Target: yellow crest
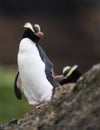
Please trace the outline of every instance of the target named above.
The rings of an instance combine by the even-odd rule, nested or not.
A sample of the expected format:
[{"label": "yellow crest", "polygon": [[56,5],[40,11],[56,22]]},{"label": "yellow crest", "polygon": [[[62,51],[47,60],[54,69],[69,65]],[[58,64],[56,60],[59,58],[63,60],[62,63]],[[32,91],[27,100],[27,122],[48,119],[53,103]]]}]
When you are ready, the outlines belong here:
[{"label": "yellow crest", "polygon": [[32,24],[29,22],[25,23],[24,26],[25,28],[29,28],[32,32],[36,32],[35,31],[33,28]]}]

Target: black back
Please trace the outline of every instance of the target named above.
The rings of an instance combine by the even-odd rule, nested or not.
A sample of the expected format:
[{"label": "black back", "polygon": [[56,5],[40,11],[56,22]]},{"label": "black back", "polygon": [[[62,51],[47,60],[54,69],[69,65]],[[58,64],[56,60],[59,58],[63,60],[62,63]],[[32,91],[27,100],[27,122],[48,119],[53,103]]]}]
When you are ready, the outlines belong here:
[{"label": "black back", "polygon": [[45,53],[41,47],[42,46],[37,45],[37,47],[39,51],[39,53],[43,62],[45,63],[45,70],[46,76],[49,82],[55,87],[59,86],[58,85],[58,84],[54,79],[53,74],[54,76],[53,64],[52,63]]}]

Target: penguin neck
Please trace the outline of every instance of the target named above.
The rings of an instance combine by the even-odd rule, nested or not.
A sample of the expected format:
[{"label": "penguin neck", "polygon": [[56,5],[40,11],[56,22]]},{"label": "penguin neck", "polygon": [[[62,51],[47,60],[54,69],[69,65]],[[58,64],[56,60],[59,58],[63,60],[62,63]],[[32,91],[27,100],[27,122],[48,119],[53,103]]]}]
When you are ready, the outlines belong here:
[{"label": "penguin neck", "polygon": [[38,43],[40,39],[39,37],[34,34],[31,30],[28,29],[24,31],[26,32],[23,33],[22,39],[25,38],[29,38],[30,39],[37,44],[38,44]]}]

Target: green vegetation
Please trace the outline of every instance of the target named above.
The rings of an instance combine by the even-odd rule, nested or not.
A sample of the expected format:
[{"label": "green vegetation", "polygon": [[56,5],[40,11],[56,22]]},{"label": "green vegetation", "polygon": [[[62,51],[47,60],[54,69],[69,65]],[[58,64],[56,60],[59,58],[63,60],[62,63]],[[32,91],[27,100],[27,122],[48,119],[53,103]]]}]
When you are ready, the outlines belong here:
[{"label": "green vegetation", "polygon": [[15,118],[19,118],[20,117],[26,112],[30,109],[32,109],[32,106],[28,105],[26,98],[25,98],[23,94],[23,98],[22,100],[18,100],[15,96],[14,91],[14,80],[16,73],[16,69],[13,67],[2,67],[1,65],[0,70],[0,124],[4,124]]}]

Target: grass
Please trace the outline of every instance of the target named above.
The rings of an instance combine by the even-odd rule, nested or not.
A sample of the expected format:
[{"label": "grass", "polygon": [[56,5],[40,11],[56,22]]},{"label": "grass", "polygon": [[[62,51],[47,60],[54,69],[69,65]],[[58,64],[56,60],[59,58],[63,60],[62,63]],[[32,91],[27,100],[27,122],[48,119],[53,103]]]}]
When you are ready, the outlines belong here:
[{"label": "grass", "polygon": [[9,122],[11,120],[15,118],[19,118],[25,113],[29,110],[32,109],[32,106],[28,105],[28,103],[25,97],[24,96],[23,94],[23,99],[21,100],[19,100],[15,97],[13,85],[14,85],[14,80],[16,73],[16,69],[13,67],[2,67],[1,65],[0,70],[0,124],[4,124]]}]

